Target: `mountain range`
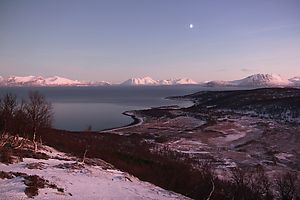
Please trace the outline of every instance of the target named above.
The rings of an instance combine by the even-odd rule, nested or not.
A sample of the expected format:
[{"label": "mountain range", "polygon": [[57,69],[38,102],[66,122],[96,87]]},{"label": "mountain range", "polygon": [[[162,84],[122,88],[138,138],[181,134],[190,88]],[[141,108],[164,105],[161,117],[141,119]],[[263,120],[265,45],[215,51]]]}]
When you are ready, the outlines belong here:
[{"label": "mountain range", "polygon": [[142,78],[132,78],[127,80],[120,84],[123,85],[173,85],[190,84],[198,84],[198,83],[192,80],[187,78],[175,79],[159,80],[155,80],[150,77],[146,77]]},{"label": "mountain range", "polygon": [[205,83],[204,85],[213,87],[216,86],[228,86],[249,87],[262,87],[283,86],[300,86],[300,77],[295,77],[288,79],[276,74],[255,74],[241,79],[229,81],[210,81]]},{"label": "mountain range", "polygon": [[[154,86],[163,85],[186,85],[197,84],[202,86],[213,87],[225,87],[229,86],[244,87],[262,87],[285,86],[300,86],[300,76],[287,79],[279,75],[275,74],[255,74],[241,79],[229,81],[209,81],[200,83],[188,78],[174,79],[159,80],[155,80],[150,77],[136,78],[131,78],[119,84],[125,86],[141,86],[150,85]],[[35,76],[10,76],[5,78],[0,76],[0,86],[98,86],[119,85],[117,84],[112,84],[108,82],[104,81],[86,81],[72,80],[67,78],[56,76],[49,77]]]},{"label": "mountain range", "polygon": [[103,85],[110,85],[110,83],[104,81],[90,82],[83,81],[73,80],[67,78],[56,76],[49,77],[35,76],[10,76],[6,78],[4,78],[0,76],[0,85],[5,86],[83,86],[96,85],[94,86]]}]

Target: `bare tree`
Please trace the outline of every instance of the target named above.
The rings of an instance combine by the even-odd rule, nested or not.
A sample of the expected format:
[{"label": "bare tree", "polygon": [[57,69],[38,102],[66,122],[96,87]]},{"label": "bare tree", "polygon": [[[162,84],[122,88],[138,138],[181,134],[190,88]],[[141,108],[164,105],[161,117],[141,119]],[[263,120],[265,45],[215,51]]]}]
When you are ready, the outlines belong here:
[{"label": "bare tree", "polygon": [[9,93],[5,95],[3,99],[0,103],[0,110],[2,121],[2,126],[4,132],[11,131],[14,125],[13,122],[15,113],[17,109],[18,104],[17,103],[17,96],[13,94]]},{"label": "bare tree", "polygon": [[28,120],[34,143],[36,140],[36,136],[37,132],[40,128],[51,127],[52,117],[52,107],[51,103],[47,102],[45,96],[36,91],[29,93],[29,101],[25,104],[24,109],[25,112],[28,118]]},{"label": "bare tree", "polygon": [[28,125],[28,118],[25,111],[25,100],[22,100],[18,107],[18,108],[15,113],[14,120],[14,132],[23,136],[24,137],[26,137],[26,133],[27,133],[29,128]]}]

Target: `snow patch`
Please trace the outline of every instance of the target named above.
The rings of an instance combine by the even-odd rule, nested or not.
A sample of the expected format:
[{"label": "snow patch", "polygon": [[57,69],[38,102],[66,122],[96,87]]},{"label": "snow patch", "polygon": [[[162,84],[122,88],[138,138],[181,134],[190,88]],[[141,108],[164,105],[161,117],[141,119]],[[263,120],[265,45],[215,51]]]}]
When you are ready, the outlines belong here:
[{"label": "snow patch", "polygon": [[[66,155],[51,148],[46,148],[42,151],[49,155],[56,156],[62,156],[69,158],[69,160],[59,159],[54,158],[46,160],[42,159],[24,158],[23,162],[7,165],[0,163],[0,171],[9,172],[21,172],[30,175],[37,175],[64,189],[63,193],[50,188],[39,189],[39,195],[33,198],[38,200],[53,199],[72,199],[76,200],[87,199],[95,200],[102,199],[190,199],[174,192],[165,190],[154,185],[140,180],[124,172],[117,170],[106,170],[101,168],[101,166],[96,166],[82,165]],[[23,182],[23,178],[16,177],[11,179],[0,179],[0,199],[30,199],[25,195],[24,191],[26,187]],[[27,167],[37,163],[43,165],[43,169],[32,169]],[[79,166],[78,168],[67,167],[72,165]],[[48,154],[50,150],[52,153]]]}]

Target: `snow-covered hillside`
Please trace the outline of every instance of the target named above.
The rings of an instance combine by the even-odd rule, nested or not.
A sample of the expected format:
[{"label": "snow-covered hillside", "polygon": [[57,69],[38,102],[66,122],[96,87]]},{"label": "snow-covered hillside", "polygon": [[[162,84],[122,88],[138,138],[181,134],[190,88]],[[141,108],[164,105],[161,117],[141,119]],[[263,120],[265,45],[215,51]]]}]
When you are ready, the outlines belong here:
[{"label": "snow-covered hillside", "polygon": [[[28,176],[33,176],[38,177],[37,180],[45,180],[45,186],[40,186],[34,199],[41,200],[60,199],[73,200],[79,200],[88,199],[92,200],[105,199],[116,199],[114,200],[124,199],[190,199],[174,192],[168,191],[147,182],[144,182],[128,174],[109,167],[109,164],[96,158],[93,162],[102,164],[95,165],[83,164],[74,157],[70,157],[49,147],[44,146],[44,150],[38,152],[43,153],[50,157],[50,159],[24,158],[23,161],[12,164],[6,164],[0,163],[0,199],[12,199],[16,200],[31,199],[25,194],[26,192],[31,194],[28,188],[29,183]],[[42,185],[43,181],[39,184]]]}]

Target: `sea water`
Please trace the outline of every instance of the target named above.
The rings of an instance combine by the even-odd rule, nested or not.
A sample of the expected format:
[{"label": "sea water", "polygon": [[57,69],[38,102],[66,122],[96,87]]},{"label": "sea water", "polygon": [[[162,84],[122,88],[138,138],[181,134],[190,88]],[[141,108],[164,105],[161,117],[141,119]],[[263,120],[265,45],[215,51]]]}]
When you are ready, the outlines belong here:
[{"label": "sea water", "polygon": [[90,127],[95,131],[123,126],[131,123],[133,120],[129,117],[122,114],[125,111],[140,109],[144,109],[154,107],[172,105],[177,105],[183,107],[190,106],[192,102],[168,100],[164,98],[171,96],[185,95],[202,90],[204,89],[197,85],[179,85],[177,86],[110,86],[88,87],[0,87],[0,94],[1,96],[7,93],[13,93],[17,95],[19,100],[27,98],[29,91],[37,91],[46,96],[47,100],[52,103],[53,109],[53,128],[77,131],[82,131]]}]

